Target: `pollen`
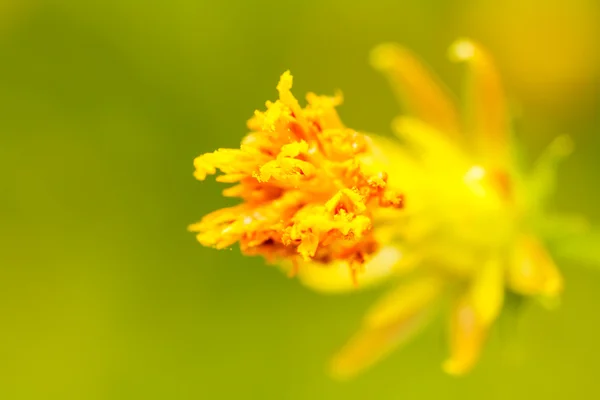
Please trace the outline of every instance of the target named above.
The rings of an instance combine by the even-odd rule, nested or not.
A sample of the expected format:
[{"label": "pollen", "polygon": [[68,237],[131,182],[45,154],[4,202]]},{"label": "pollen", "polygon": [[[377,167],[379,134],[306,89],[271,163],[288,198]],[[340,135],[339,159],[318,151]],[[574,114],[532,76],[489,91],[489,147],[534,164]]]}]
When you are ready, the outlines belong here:
[{"label": "pollen", "polygon": [[222,149],[199,156],[194,161],[196,178],[201,180],[220,171],[216,181],[235,184],[224,191],[224,196],[242,199],[240,204],[213,212],[189,227],[202,245],[222,249],[239,242],[243,254],[260,255],[273,262],[290,261],[296,266],[307,261],[326,264],[336,261],[346,261],[355,280],[363,265],[381,247],[374,234],[374,226],[379,211],[383,209],[399,209],[403,207],[403,195],[390,187],[387,172],[377,169],[372,161],[375,145],[369,137],[343,125],[335,108],[342,103],[341,93],[331,97],[308,94],[306,107],[302,108],[291,92],[292,76],[288,71],[281,76],[278,86],[279,100],[266,102],[266,111],[257,111],[248,122],[249,133],[242,141],[239,149]]}]

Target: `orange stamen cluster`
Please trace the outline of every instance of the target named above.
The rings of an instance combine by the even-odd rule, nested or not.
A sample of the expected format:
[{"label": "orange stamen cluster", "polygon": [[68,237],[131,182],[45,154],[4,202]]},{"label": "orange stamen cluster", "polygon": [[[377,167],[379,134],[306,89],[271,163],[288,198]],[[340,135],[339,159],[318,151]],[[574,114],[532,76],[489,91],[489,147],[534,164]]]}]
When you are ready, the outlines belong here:
[{"label": "orange stamen cluster", "polygon": [[196,179],[204,180],[207,175],[222,171],[217,181],[238,184],[225,190],[224,196],[243,198],[242,204],[213,212],[191,227],[201,244],[223,249],[237,242],[245,254],[260,254],[272,260],[281,258],[328,263],[334,260],[347,260],[352,270],[362,265],[379,246],[372,233],[374,214],[378,208],[402,208],[403,196],[388,189],[386,172],[369,170],[365,161],[372,156],[372,143],[368,137],[344,126],[334,108],[342,102],[340,94],[334,97],[317,96],[311,93],[307,97],[308,105],[303,109],[291,93],[292,77],[287,71],[278,84],[279,100],[267,103],[267,111],[257,112],[247,125],[251,131],[243,140],[240,149],[222,149],[197,157],[194,162]]}]

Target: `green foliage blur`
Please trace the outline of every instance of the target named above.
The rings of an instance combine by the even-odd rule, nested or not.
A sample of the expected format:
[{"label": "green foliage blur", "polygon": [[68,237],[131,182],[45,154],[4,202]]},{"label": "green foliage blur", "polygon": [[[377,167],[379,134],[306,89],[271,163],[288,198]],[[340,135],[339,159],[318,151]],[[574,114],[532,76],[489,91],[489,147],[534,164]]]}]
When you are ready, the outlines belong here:
[{"label": "green foliage blur", "polygon": [[600,79],[600,5],[593,0],[549,1],[423,0],[305,0],[301,2],[266,0],[220,2],[201,0],[69,0],[0,0],[0,312],[0,399],[316,399],[551,399],[600,397],[599,363],[600,357],[600,271],[561,263],[567,284],[562,306],[551,312],[529,302],[506,311],[495,329],[480,364],[471,375],[458,379],[444,375],[440,367],[446,351],[443,321],[439,320],[415,341],[354,381],[339,383],[325,375],[328,359],[348,338],[379,291],[329,297],[309,291],[257,258],[242,258],[238,250],[218,251],[202,248],[185,227],[210,211],[232,203],[220,197],[221,185],[193,180],[193,157],[220,147],[236,147],[246,131],[245,121],[269,99],[276,99],[275,86],[281,73],[291,68],[298,97],[309,91],[326,94],[342,88],[346,101],[339,111],[347,125],[364,131],[386,133],[398,110],[387,84],[368,65],[369,50],[379,42],[396,41],[416,50],[457,93],[461,88],[462,67],[448,63],[445,50],[457,37],[469,36],[489,47],[504,74],[519,136],[531,158],[557,134],[572,133],[578,150],[561,168],[556,209],[581,212],[599,223]]}]

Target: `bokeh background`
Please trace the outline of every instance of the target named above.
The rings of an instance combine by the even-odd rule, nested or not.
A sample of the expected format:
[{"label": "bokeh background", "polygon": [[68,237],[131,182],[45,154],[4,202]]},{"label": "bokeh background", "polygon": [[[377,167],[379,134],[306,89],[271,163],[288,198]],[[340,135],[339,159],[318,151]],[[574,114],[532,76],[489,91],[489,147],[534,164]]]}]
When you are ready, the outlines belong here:
[{"label": "bokeh background", "polygon": [[295,76],[295,91],[300,97],[309,90],[327,94],[342,88],[347,102],[339,111],[347,125],[372,132],[387,132],[397,106],[383,79],[366,62],[371,48],[382,41],[397,41],[416,50],[456,92],[461,88],[462,68],[446,61],[447,47],[457,37],[470,36],[492,49],[503,73],[522,142],[532,158],[557,134],[572,133],[578,150],[562,167],[556,209],[585,212],[592,221],[600,222],[600,84],[600,4],[594,0],[403,0],[331,0],[277,1],[138,0],[68,1],[0,0],[0,399],[191,399],[234,398],[287,399],[551,399],[600,397],[600,272],[572,264],[561,264],[568,283],[562,306],[552,313],[532,304],[507,313],[496,328],[477,370],[461,380],[444,375],[439,366],[445,355],[444,327],[440,320],[403,350],[351,382],[338,383],[324,373],[328,357],[345,341],[378,291],[335,297],[312,293],[259,259],[243,258],[236,249],[221,252],[202,248],[185,228],[208,212],[231,202],[221,199],[219,184],[193,181],[193,157],[216,148],[237,146],[253,110],[276,98],[275,85],[280,74],[289,67]]}]

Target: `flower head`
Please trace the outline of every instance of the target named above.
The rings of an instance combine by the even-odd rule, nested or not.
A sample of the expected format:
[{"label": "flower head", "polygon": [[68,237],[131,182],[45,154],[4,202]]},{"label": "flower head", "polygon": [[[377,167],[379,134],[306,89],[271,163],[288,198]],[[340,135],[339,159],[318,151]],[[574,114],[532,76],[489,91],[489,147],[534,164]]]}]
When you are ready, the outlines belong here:
[{"label": "flower head", "polygon": [[485,339],[502,308],[506,290],[524,296],[531,296],[544,300],[555,298],[562,292],[562,277],[544,245],[549,221],[573,221],[577,219],[559,219],[547,214],[545,208],[552,187],[555,162],[570,153],[572,146],[568,136],[556,139],[531,172],[527,174],[517,162],[503,93],[498,74],[491,59],[484,49],[469,40],[455,42],[450,51],[451,59],[468,64],[467,113],[462,119],[447,92],[411,53],[396,45],[382,45],[373,51],[372,64],[388,77],[407,113],[394,121],[393,128],[400,143],[388,142],[385,147],[393,164],[392,169],[403,170],[409,165],[417,164],[410,179],[405,180],[403,190],[407,197],[407,207],[396,223],[396,243],[417,262],[411,274],[403,274],[399,285],[369,311],[360,331],[333,360],[332,371],[340,377],[352,376],[375,362],[419,331],[439,308],[440,303],[450,304],[448,332],[450,355],[443,368],[450,374],[462,374],[470,370],[478,359]]},{"label": "flower head", "polygon": [[372,168],[373,150],[374,145],[368,137],[344,126],[334,108],[342,102],[341,94],[334,97],[317,96],[311,93],[307,97],[308,105],[303,109],[291,93],[292,77],[287,71],[278,84],[279,100],[267,103],[267,111],[257,112],[247,125],[251,131],[244,139],[240,149],[223,149],[199,156],[195,161],[195,176],[202,181],[218,169],[224,174],[216,178],[221,182],[238,183],[224,192],[225,196],[240,197],[243,201],[241,205],[216,211],[190,227],[202,245],[223,248],[239,242],[244,253],[262,255],[272,260],[289,260],[298,268],[301,262],[311,261],[326,264],[341,260],[350,267],[351,274],[356,280],[356,272],[381,246],[373,232],[374,221],[380,209],[395,209],[403,207],[403,196],[390,189],[386,172]]},{"label": "flower head", "polygon": [[451,58],[467,64],[469,72],[465,115],[461,117],[449,93],[408,50],[394,44],[383,45],[374,50],[371,63],[389,79],[406,113],[392,123],[397,140],[359,133],[343,126],[335,110],[342,98],[307,95],[308,105],[302,109],[291,93],[291,76],[285,72],[278,86],[279,99],[248,121],[250,130],[239,150],[223,149],[196,158],[196,177],[201,180],[221,169],[219,181],[238,184],[226,190],[224,195],[242,198],[241,205],[214,212],[190,227],[203,245],[223,248],[238,242],[245,254],[261,254],[297,275],[305,285],[323,292],[341,292],[385,280],[396,282],[391,291],[369,311],[359,331],[332,361],[332,373],[345,378],[360,372],[415,335],[445,303],[450,305],[448,330],[450,354],[443,367],[449,374],[467,373],[478,360],[485,339],[501,311],[506,291],[544,301],[557,298],[562,291],[563,279],[545,245],[554,244],[586,229],[580,218],[549,215],[546,206],[554,188],[554,170],[558,161],[570,153],[573,145],[567,136],[557,138],[529,172],[522,168],[516,156],[505,99],[497,72],[488,53],[474,42],[463,40],[451,47]]}]

